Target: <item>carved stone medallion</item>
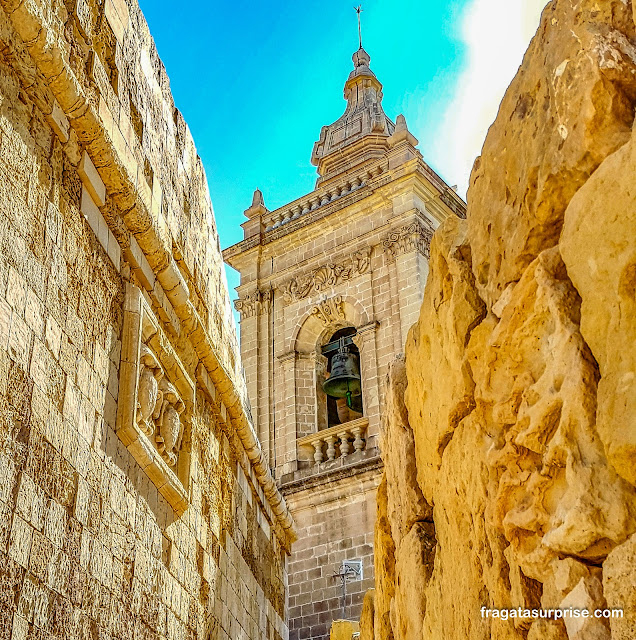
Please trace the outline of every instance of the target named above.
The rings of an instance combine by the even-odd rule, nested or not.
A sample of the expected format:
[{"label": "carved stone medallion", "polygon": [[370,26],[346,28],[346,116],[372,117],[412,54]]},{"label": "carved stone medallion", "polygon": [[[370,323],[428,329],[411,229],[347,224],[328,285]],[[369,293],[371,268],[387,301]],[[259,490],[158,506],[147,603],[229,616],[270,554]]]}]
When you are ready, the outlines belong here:
[{"label": "carved stone medallion", "polygon": [[312,308],[311,313],[314,315],[326,326],[336,323],[339,320],[345,320],[346,318],[343,304],[343,300],[341,296],[335,296],[332,298],[326,299],[320,302]]}]

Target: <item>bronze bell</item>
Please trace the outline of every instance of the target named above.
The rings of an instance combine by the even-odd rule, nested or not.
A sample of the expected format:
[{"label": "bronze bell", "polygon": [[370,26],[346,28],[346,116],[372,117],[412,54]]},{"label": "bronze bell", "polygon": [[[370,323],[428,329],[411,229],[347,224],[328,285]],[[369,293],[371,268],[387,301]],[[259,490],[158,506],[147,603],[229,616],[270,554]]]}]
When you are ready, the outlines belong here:
[{"label": "bronze bell", "polygon": [[349,352],[347,347],[341,346],[338,351],[332,357],[330,377],[323,384],[323,389],[327,395],[337,398],[347,398],[347,404],[351,409],[352,405],[352,396],[361,396],[361,378],[357,358],[355,354]]}]

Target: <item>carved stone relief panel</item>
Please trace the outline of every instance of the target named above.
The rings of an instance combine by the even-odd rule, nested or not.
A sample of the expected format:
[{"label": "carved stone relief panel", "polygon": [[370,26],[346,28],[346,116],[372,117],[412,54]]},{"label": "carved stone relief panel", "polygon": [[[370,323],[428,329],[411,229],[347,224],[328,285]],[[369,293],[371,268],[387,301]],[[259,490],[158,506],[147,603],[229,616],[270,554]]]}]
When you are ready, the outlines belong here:
[{"label": "carved stone relief panel", "polygon": [[282,286],[284,303],[286,304],[306,298],[310,295],[324,291],[336,285],[341,282],[349,280],[368,271],[370,267],[371,250],[366,248],[357,251],[336,261],[325,264],[308,272],[291,279]]},{"label": "carved stone relief panel", "polygon": [[190,453],[183,445],[185,435],[189,432],[195,397],[195,387],[139,289],[130,283],[127,288],[125,301],[119,400],[116,433],[165,498],[180,515],[188,505]]},{"label": "carved stone relief panel", "polygon": [[340,320],[341,321],[345,320],[346,317],[343,305],[343,300],[341,296],[334,296],[334,297],[321,301],[311,309],[311,313],[315,316],[326,326],[333,324]]}]

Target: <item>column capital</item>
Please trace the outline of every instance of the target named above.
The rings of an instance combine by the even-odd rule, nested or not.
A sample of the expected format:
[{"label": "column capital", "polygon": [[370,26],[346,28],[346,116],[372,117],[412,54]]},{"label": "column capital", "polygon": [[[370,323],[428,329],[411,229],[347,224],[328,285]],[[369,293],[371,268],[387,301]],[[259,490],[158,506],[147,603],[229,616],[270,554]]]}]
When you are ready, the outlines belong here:
[{"label": "column capital", "polygon": [[234,301],[234,307],[240,314],[242,319],[250,318],[259,314],[263,311],[268,311],[272,295],[271,289],[262,290],[256,288],[252,293],[240,295],[238,299]]}]

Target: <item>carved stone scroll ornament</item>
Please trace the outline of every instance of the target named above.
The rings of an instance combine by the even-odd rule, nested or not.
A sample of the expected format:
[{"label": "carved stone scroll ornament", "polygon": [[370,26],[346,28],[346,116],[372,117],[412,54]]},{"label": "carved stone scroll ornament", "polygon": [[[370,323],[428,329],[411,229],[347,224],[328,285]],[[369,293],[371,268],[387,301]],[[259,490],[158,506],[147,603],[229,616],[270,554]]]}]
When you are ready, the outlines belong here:
[{"label": "carved stone scroll ornament", "polygon": [[420,221],[416,221],[410,224],[394,230],[389,233],[382,243],[384,248],[393,260],[399,255],[413,251],[417,251],[421,254],[428,258],[430,257],[430,244],[434,231],[431,225]]},{"label": "carved stone scroll ornament", "polygon": [[286,304],[303,299],[313,294],[322,292],[340,283],[365,273],[369,270],[371,249],[361,249],[337,262],[328,263],[290,280],[282,286],[283,294],[283,299]]},{"label": "carved stone scroll ornament", "polygon": [[234,302],[235,309],[241,314],[241,318],[250,318],[262,312],[269,304],[271,300],[271,290],[257,290],[250,294],[245,294]]},{"label": "carved stone scroll ornament", "polygon": [[311,314],[314,315],[326,326],[336,323],[339,320],[345,320],[346,318],[343,303],[342,296],[335,296],[335,297],[328,299],[322,301],[312,308]]}]

